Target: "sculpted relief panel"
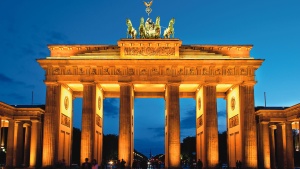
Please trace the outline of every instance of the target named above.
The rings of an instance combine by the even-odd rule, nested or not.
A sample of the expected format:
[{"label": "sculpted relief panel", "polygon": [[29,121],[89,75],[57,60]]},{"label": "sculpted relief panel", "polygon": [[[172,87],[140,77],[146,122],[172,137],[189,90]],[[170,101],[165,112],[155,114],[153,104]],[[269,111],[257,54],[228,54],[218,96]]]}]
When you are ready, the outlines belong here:
[{"label": "sculpted relief panel", "polygon": [[223,67],[201,66],[195,67],[197,66],[180,66],[176,67],[172,66],[147,66],[143,67],[133,66],[101,66],[95,67],[90,66],[82,67],[75,66],[71,67],[52,67],[48,69],[47,74],[50,75],[105,75],[128,76],[139,75],[156,76],[160,75],[167,76],[184,76],[189,75],[193,76],[193,75],[197,76],[201,75],[208,76],[234,76],[238,75],[247,76],[252,76],[254,72],[251,67],[243,66],[245,67],[229,67],[225,66]]},{"label": "sculpted relief panel", "polygon": [[124,54],[127,56],[174,56],[175,54],[175,48],[173,47],[125,47],[124,50]]}]

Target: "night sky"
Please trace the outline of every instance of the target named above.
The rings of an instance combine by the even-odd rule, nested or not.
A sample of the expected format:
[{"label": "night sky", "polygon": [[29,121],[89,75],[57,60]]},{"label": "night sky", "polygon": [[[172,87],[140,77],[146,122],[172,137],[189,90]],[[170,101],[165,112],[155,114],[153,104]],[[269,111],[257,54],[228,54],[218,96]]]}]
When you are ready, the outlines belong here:
[{"label": "night sky", "polygon": [[[153,21],[159,15],[161,19],[161,26],[167,27],[170,19],[175,17],[175,37],[180,39],[185,44],[252,44],[251,56],[257,59],[265,59],[264,64],[256,71],[255,106],[264,106],[264,92],[266,92],[267,106],[291,106],[300,102],[299,76],[300,70],[299,64],[300,60],[300,0],[281,1],[277,0],[254,0],[250,1],[230,0],[153,0],[151,17]],[[0,0],[0,7],[0,101],[10,104],[32,104],[32,91],[34,96],[33,104],[45,104],[45,86],[43,82],[45,73],[35,60],[49,56],[47,44],[111,44],[116,45],[118,40],[126,37],[126,18],[130,18],[134,27],[138,28],[141,17],[147,18],[143,1],[139,0],[116,1],[100,0],[85,1],[81,0],[53,0],[49,1],[33,0]],[[164,99],[135,99],[135,149],[147,155],[151,150],[153,154],[164,153]],[[181,139],[195,135],[195,101],[191,99],[180,99],[181,117]],[[104,134],[118,134],[118,113],[119,99],[104,99]],[[218,99],[219,131],[225,131],[225,103],[224,99]],[[81,129],[81,99],[75,99],[74,114],[74,126]]]}]

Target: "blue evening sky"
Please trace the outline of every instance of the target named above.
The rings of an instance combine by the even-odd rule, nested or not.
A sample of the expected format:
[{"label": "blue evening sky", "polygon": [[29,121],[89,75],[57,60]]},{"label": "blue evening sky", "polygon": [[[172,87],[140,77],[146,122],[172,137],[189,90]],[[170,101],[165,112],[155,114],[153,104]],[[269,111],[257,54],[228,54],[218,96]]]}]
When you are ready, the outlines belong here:
[{"label": "blue evening sky", "polygon": [[[159,15],[161,19],[161,26],[167,27],[169,21],[173,16],[175,20],[175,37],[181,39],[184,44],[253,44],[254,46],[251,52],[251,56],[257,59],[265,59],[264,63],[256,72],[257,85],[255,87],[255,106],[264,106],[264,91],[267,95],[267,106],[291,106],[300,102],[299,76],[300,70],[299,64],[300,60],[300,0],[281,1],[277,0],[254,0],[250,1],[232,0],[154,0],[150,17],[154,20]],[[45,104],[44,70],[37,64],[36,59],[48,57],[49,53],[47,44],[116,44],[119,39],[126,37],[126,18],[130,18],[137,29],[141,17],[147,18],[144,5],[142,0],[123,0],[119,1],[99,0],[53,0],[49,1],[35,0],[0,0],[0,101],[10,104],[31,104],[31,95],[34,91],[34,104]],[[153,154],[164,153],[164,139],[163,135],[164,119],[164,103],[163,99],[135,99],[135,148],[147,156],[151,149]],[[191,99],[180,99],[181,113],[181,138],[195,135],[195,101]],[[104,134],[118,134],[118,99],[106,99],[104,105]],[[225,131],[225,101],[218,98],[219,130]],[[81,99],[75,99],[74,127],[80,128]]]}]

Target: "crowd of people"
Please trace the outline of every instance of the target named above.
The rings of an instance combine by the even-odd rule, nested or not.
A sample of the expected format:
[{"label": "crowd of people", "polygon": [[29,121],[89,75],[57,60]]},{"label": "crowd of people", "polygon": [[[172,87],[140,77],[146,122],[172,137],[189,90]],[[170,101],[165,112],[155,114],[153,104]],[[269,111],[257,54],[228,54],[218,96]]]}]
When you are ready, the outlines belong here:
[{"label": "crowd of people", "polygon": [[[96,159],[93,159],[90,163],[88,158],[85,158],[85,162],[82,163],[81,168],[82,169],[108,169],[107,166],[106,160],[103,160],[100,166],[98,164]],[[161,167],[159,163],[152,163],[149,166],[147,160],[139,161],[134,160],[132,165],[132,169],[145,169],[149,168],[160,169]],[[115,161],[117,162],[110,165],[113,165],[114,167],[110,169],[125,169],[125,165],[126,163],[122,158],[121,162],[120,160]],[[203,163],[199,158],[195,166],[190,166],[191,168],[198,169],[202,169],[203,167]],[[64,169],[66,168],[65,160],[64,159],[60,161],[56,164],[56,166],[57,168]],[[242,167],[242,162],[239,160],[237,160],[236,163],[236,169],[241,169]],[[224,168],[221,165],[216,168]]]},{"label": "crowd of people", "polygon": [[80,167],[83,169],[98,169],[99,167],[96,159],[93,159],[91,163],[90,163],[88,158],[85,158],[85,162],[81,164],[83,165]]},{"label": "crowd of people", "polygon": [[[102,169],[106,169],[107,168],[107,164],[105,160],[103,160],[101,166],[99,166],[96,159],[93,159],[92,162],[91,161],[90,163],[88,158],[85,158],[85,162],[82,163],[81,168],[82,169],[99,169],[101,167]],[[126,163],[122,158],[121,162],[119,159],[116,164],[117,169],[125,169],[125,165]]]}]

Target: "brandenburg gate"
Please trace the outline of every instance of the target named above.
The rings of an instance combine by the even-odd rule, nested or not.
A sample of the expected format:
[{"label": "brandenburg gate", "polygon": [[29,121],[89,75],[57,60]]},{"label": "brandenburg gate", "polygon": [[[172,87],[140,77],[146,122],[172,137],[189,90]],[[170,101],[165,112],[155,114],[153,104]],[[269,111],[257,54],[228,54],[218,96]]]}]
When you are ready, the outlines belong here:
[{"label": "brandenburg gate", "polygon": [[183,45],[181,40],[172,38],[156,39],[132,39],[128,38],[119,40],[117,45],[49,45],[50,56],[45,59],[37,60],[46,73],[45,77],[46,91],[46,107],[44,119],[43,157],[42,166],[50,166],[60,159],[65,159],[68,164],[71,156],[72,120],[73,116],[72,107],[72,100],[77,97],[83,97],[82,114],[81,159],[82,163],[85,158],[96,159],[100,164],[102,160],[103,114],[103,99],[108,98],[120,98],[119,133],[119,142],[118,157],[126,161],[129,167],[133,162],[134,138],[134,98],[165,98],[165,168],[180,168],[180,119],[179,98],[194,98],[196,102],[196,125],[197,159],[201,159],[207,168],[211,168],[219,164],[218,153],[218,131],[216,98],[224,98],[227,102],[227,118],[229,162],[235,165],[235,160],[241,160],[246,168],[257,168],[257,150],[256,127],[254,103],[255,72],[264,61],[250,57],[251,45]]},{"label": "brandenburg gate", "polygon": [[[86,158],[95,159],[101,164],[102,158],[103,134],[103,99],[108,98],[120,98],[118,158],[126,160],[126,164],[129,168],[133,162],[134,142],[134,98],[165,98],[165,168],[180,168],[180,119],[179,98],[194,98],[196,102],[196,147],[197,159],[202,159],[205,168],[213,168],[219,163],[218,154],[218,131],[216,99],[223,98],[227,100],[227,122],[229,157],[230,167],[237,160],[243,161],[245,167],[252,168],[257,168],[257,150],[256,127],[254,103],[255,72],[264,61],[250,57],[251,45],[182,45],[182,40],[174,38],[174,30],[175,18],[171,19],[168,26],[161,35],[160,17],[156,17],[156,21],[152,22],[150,16],[152,2],[144,2],[148,16],[146,22],[142,16],[138,30],[133,27],[130,19],[126,19],[127,31],[127,38],[119,40],[116,45],[49,45],[50,56],[45,59],[37,60],[46,73],[45,77],[46,91],[46,105],[44,117],[43,158],[42,162],[43,166],[52,166],[57,160],[65,159],[69,165],[71,157],[72,120],[73,116],[72,105],[72,100],[77,97],[83,97],[82,110],[81,158],[81,163]],[[136,38],[139,32],[139,39]]]}]

